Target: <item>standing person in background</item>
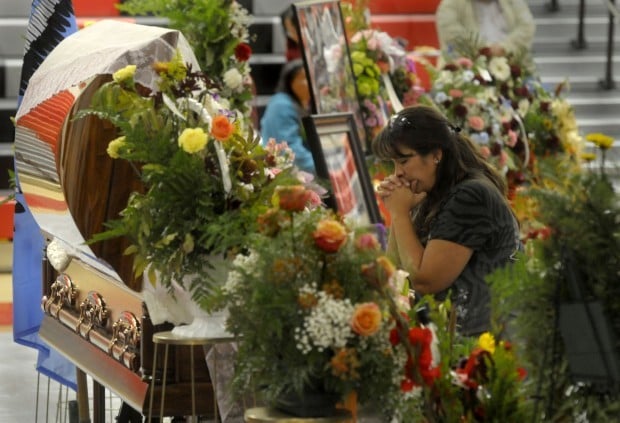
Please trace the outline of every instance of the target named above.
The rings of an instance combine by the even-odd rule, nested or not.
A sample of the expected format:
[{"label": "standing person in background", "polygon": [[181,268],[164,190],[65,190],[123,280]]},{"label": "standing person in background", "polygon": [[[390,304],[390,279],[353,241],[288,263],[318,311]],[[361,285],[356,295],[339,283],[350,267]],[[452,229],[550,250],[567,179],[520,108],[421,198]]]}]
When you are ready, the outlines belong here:
[{"label": "standing person in background", "polygon": [[283,11],[280,15],[282,26],[286,39],[286,60],[289,61],[296,59],[301,58],[301,50],[297,28],[295,22],[293,7],[291,6]]},{"label": "standing person in background", "polygon": [[485,278],[492,271],[512,261],[516,252],[521,249],[518,222],[506,198],[506,185],[504,179],[479,153],[477,147],[437,110],[427,106],[414,106],[404,109],[392,117],[373,142],[373,152],[380,159],[394,161],[394,172],[380,183],[377,190],[391,216],[387,253],[397,266],[408,272],[416,294],[423,295],[431,294],[441,301],[449,294],[456,314],[457,332],[467,336],[475,336],[491,329],[490,291]]},{"label": "standing person in background", "polygon": [[436,12],[436,23],[441,49],[448,53],[452,52],[458,42],[475,39],[484,46],[489,47],[492,54],[497,56],[522,52],[530,54],[535,32],[535,25],[533,17],[525,0],[441,0]]},{"label": "standing person in background", "polygon": [[309,114],[310,92],[302,59],[295,59],[285,64],[281,71],[275,94],[270,98],[260,123],[263,142],[267,142],[270,138],[274,138],[277,142],[286,142],[295,154],[295,165],[300,169],[309,173],[316,174],[313,157],[306,143],[301,118]]}]

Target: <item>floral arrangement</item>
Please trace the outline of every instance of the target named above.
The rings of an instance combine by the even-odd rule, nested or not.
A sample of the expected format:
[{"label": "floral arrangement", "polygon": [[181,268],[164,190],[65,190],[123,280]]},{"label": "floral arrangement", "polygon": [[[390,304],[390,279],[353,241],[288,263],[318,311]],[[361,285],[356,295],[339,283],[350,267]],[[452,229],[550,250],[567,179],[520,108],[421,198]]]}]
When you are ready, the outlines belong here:
[{"label": "floral arrangement", "polygon": [[509,177],[509,182],[517,185],[532,177],[525,173],[535,168],[534,164],[537,157],[566,156],[571,160],[577,160],[581,144],[571,106],[560,96],[566,85],[560,84],[553,93],[546,90],[528,66],[520,62],[517,56],[492,56],[488,48],[482,48],[470,57],[463,56],[447,60],[439,69],[431,69],[432,87],[429,99],[481,146],[481,151],[497,168]]},{"label": "floral arrangement", "polygon": [[398,101],[407,105],[415,103],[422,92],[416,73],[415,63],[406,53],[403,47],[387,33],[372,29],[365,29],[357,32],[350,38],[350,48],[351,56],[358,94],[361,100],[361,107],[365,125],[371,139],[386,123],[387,118],[394,110],[394,105],[387,100],[389,96],[386,87],[386,76],[391,85]]},{"label": "floral arrangement", "polygon": [[120,11],[133,15],[152,15],[168,18],[170,27],[181,31],[187,39],[195,54],[202,70],[211,78],[220,95],[220,100],[227,108],[240,111],[247,119],[250,115],[253,96],[253,83],[251,79],[249,61],[251,54],[249,28],[251,17],[246,9],[235,0],[128,0],[116,6]]},{"label": "floral arrangement", "polygon": [[[361,410],[373,409],[389,421],[416,421],[423,417],[438,422],[442,416],[469,416],[473,409],[493,408],[491,400],[477,399],[477,390],[490,390],[496,404],[514,400],[518,396],[516,362],[508,343],[488,353],[482,353],[451,338],[445,306],[436,307],[439,318],[424,312],[425,308],[411,308],[406,273],[396,269],[383,252],[375,230],[347,226],[332,211],[316,206],[303,186],[278,188],[272,201],[273,207],[259,218],[259,231],[248,244],[248,251],[237,256],[222,291],[222,302],[229,310],[228,330],[240,338],[233,383],[236,393],[260,392],[269,404],[281,406],[282,397],[303,396],[306,400],[318,392],[332,396],[334,401],[343,403],[353,394]],[[491,349],[491,335],[482,338],[479,348]],[[503,382],[504,395],[492,390]],[[468,394],[471,398],[466,403],[460,399]]]},{"label": "floral arrangement", "polygon": [[390,353],[389,332],[394,323],[389,311],[388,299],[398,297],[404,285],[404,273],[396,270],[383,253],[375,231],[350,228],[330,210],[320,207],[309,209],[309,194],[302,186],[277,189],[273,202],[274,206],[259,218],[259,231],[248,245],[248,254],[237,255],[223,290],[223,302],[229,309],[228,330],[240,338],[234,382],[237,392],[261,392],[269,403],[276,404],[283,395],[309,394],[308,388],[331,395],[339,402],[354,392],[362,404],[378,400],[394,386],[394,379],[397,375],[396,357]]},{"label": "floral arrangement", "polygon": [[103,84],[94,94],[90,108],[81,112],[77,117],[92,114],[109,121],[118,128],[120,136],[109,143],[107,151],[110,158],[129,161],[135,169],[137,178],[143,184],[143,190],[132,193],[119,219],[105,223],[109,230],[95,236],[92,242],[119,236],[127,237],[131,245],[125,253],[135,255],[134,269],[137,276],[147,268],[152,281],[156,271],[165,287],[173,281],[184,281],[191,275],[191,291],[199,303],[207,302],[214,282],[208,278],[209,256],[224,255],[242,246],[245,234],[254,230],[257,214],[268,208],[274,181],[283,186],[290,180],[299,183],[291,170],[293,155],[286,145],[271,143],[263,148],[250,129],[245,127],[239,113],[225,107],[217,89],[212,89],[212,82],[204,73],[192,71],[178,56],[169,62],[152,64],[152,68],[159,78],[159,91],[151,92],[134,81],[136,65],[130,65],[115,72],[112,81]]},{"label": "floral arrangement", "polygon": [[385,399],[393,411],[392,417],[399,421],[459,422],[464,421],[500,421],[513,422],[524,421],[527,408],[525,401],[527,390],[522,381],[527,373],[519,364],[519,358],[513,345],[507,341],[496,341],[496,337],[488,332],[481,334],[478,339],[462,338],[455,334],[449,312],[451,302],[437,303],[427,295],[416,306],[405,313],[401,311],[399,323],[392,329],[390,340],[396,352],[399,347],[406,352],[406,363],[402,373],[400,392]]}]

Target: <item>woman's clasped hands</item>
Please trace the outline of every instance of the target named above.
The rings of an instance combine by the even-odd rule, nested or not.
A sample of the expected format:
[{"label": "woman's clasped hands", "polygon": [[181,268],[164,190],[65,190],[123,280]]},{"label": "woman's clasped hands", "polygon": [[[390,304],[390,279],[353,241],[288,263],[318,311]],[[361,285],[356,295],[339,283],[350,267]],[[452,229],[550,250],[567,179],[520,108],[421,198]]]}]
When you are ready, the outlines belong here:
[{"label": "woman's clasped hands", "polygon": [[377,187],[376,191],[378,196],[382,199],[385,206],[391,215],[400,214],[409,215],[410,211],[423,201],[426,196],[426,192],[417,192],[417,180],[409,181],[402,176],[394,174],[383,179]]}]

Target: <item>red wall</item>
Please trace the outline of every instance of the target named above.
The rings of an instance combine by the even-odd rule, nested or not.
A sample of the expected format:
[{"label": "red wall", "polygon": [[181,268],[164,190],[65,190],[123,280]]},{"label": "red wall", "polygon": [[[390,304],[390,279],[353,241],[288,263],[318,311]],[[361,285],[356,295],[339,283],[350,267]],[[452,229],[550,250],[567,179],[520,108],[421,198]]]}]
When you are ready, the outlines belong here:
[{"label": "red wall", "polygon": [[434,14],[438,5],[441,0],[369,0],[369,7],[372,14]]},{"label": "red wall", "polygon": [[119,13],[115,6],[120,1],[116,0],[73,0],[73,6],[76,17],[105,17],[118,16]]}]

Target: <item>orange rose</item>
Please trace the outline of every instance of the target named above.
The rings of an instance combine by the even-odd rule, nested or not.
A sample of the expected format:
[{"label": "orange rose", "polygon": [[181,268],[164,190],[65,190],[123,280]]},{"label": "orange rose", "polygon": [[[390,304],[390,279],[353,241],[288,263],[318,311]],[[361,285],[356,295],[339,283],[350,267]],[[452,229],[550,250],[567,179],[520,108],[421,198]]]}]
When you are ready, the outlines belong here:
[{"label": "orange rose", "polygon": [[211,127],[211,133],[217,140],[222,141],[226,141],[232,134],[234,130],[234,126],[225,115],[219,115],[214,118],[213,119]]},{"label": "orange rose", "polygon": [[306,189],[303,185],[294,185],[292,186],[280,186],[276,187],[273,200],[273,204],[276,205],[283,210],[296,212],[303,211],[311,199],[311,192]]},{"label": "orange rose", "polygon": [[342,245],[346,242],[347,234],[346,229],[340,222],[329,219],[319,221],[315,230],[312,235],[318,248],[329,253],[333,253],[339,250]]},{"label": "orange rose", "polygon": [[376,303],[372,302],[358,304],[355,309],[351,322],[352,331],[362,336],[370,336],[376,333],[381,328],[381,311]]},{"label": "orange rose", "polygon": [[379,256],[374,262],[362,265],[361,272],[371,286],[382,287],[386,285],[397,269],[387,256]]},{"label": "orange rose", "polygon": [[267,236],[271,237],[276,235],[279,231],[282,225],[286,224],[290,220],[290,216],[287,215],[279,209],[271,208],[264,213],[258,216],[257,220],[258,226],[258,231]]}]

